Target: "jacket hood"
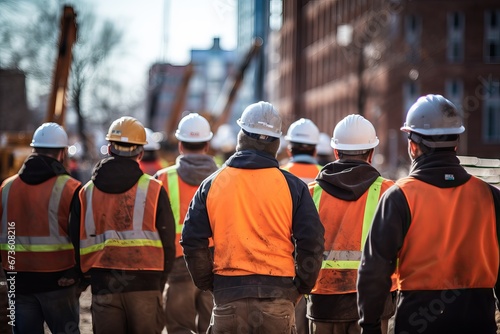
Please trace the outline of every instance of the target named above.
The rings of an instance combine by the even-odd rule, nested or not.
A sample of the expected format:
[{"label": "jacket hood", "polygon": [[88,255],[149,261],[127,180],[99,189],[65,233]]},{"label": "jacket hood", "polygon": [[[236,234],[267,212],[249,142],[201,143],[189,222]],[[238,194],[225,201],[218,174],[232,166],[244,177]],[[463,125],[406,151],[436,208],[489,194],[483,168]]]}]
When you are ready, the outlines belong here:
[{"label": "jacket hood", "polygon": [[238,151],[228,158],[224,165],[237,168],[253,169],[270,168],[274,167],[279,168],[279,164],[275,157],[270,154],[263,151],[251,150],[241,150],[243,151]]},{"label": "jacket hood", "polygon": [[22,181],[28,184],[34,185],[42,183],[51,178],[58,175],[69,174],[66,170],[62,163],[61,164],[58,160],[48,156],[36,154],[31,154],[25,161],[18,174]]},{"label": "jacket hood", "polygon": [[207,155],[203,154],[189,154],[185,155],[182,155],[177,158],[177,163],[179,166],[177,172],[180,178],[185,182],[190,185],[199,186],[203,180],[217,170],[218,168],[212,156]]},{"label": "jacket hood", "polygon": [[138,162],[132,159],[119,157],[109,157],[98,162],[93,171],[91,179],[97,188],[102,191],[108,193],[122,193],[128,190],[134,186],[143,173],[139,166]]},{"label": "jacket hood", "polygon": [[439,151],[429,154],[425,154],[420,156],[412,162],[410,169],[409,176],[438,187],[443,188],[456,187],[461,185],[468,181],[472,176],[460,165],[460,161],[455,152],[447,151]]},{"label": "jacket hood", "polygon": [[373,166],[366,162],[355,160],[338,160],[325,165],[319,174],[316,180],[323,190],[335,197],[349,201],[354,201],[360,198],[365,193],[380,174]]}]

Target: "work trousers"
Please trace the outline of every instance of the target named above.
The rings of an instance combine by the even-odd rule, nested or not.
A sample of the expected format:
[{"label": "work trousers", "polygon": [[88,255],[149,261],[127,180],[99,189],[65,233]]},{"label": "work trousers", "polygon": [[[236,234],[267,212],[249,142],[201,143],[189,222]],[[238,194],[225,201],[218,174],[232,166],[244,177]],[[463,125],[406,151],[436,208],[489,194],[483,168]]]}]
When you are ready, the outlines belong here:
[{"label": "work trousers", "polygon": [[306,296],[303,296],[298,302],[295,307],[295,313],[296,323],[297,333],[300,334],[309,334],[308,321],[307,316],[306,318],[307,308],[307,303]]},{"label": "work trousers", "polygon": [[[357,320],[353,321],[337,322],[321,322],[317,321],[309,320],[309,330],[311,334],[361,334],[361,328]],[[388,334],[388,319],[381,319],[381,330],[382,334]]]},{"label": "work trousers", "polygon": [[213,305],[213,295],[208,291],[202,291],[195,286],[191,279],[185,280],[169,281],[165,290],[165,300],[164,304],[165,312],[166,326],[168,334],[180,334],[205,333],[210,323],[211,316]]},{"label": "work trousers", "polygon": [[257,334],[296,334],[295,321],[295,309],[294,305],[290,300],[282,299],[244,298],[224,304],[215,305],[212,314],[211,322],[207,333],[216,334],[234,333]]},{"label": "work trousers", "polygon": [[164,326],[164,321],[161,294],[161,291],[151,290],[153,291],[139,291],[109,294],[92,295],[92,300],[91,309],[94,334],[160,334]]},{"label": "work trousers", "polygon": [[15,312],[14,317],[9,319],[9,321],[14,320],[13,333],[18,334],[44,334],[44,321],[52,333],[80,333],[79,328],[79,300],[77,295],[75,285],[67,288],[47,292],[28,294],[15,294]]}]

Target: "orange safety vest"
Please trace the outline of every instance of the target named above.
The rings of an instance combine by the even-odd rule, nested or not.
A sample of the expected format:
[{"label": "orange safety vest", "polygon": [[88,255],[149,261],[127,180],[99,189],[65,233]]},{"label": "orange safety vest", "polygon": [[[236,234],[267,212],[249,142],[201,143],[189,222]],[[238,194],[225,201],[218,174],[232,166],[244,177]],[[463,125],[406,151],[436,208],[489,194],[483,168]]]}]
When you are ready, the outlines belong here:
[{"label": "orange safety vest", "polygon": [[447,188],[438,188],[409,176],[396,182],[407,199],[411,215],[411,223],[399,254],[400,290],[445,290],[465,288],[492,288],[496,283],[499,265],[499,246],[497,237],[495,211],[492,194],[487,184],[473,176],[469,181],[459,187]]},{"label": "orange safety vest", "polygon": [[213,273],[226,276],[251,275],[265,275],[291,277],[295,276],[294,260],[293,256],[294,246],[291,240],[292,236],[292,224],[293,204],[287,181],[281,171],[276,168],[250,169],[241,169],[230,167],[224,167],[213,180],[207,196],[206,205],[215,245]]},{"label": "orange safety vest", "polygon": [[184,220],[184,218],[188,210],[189,205],[198,187],[198,186],[189,185],[179,177],[177,171],[178,165],[174,165],[164,170],[157,174],[158,179],[162,182],[164,187],[168,193],[170,202],[176,225],[176,256],[179,257],[183,255],[183,251],[180,242]]},{"label": "orange safety vest", "polygon": [[[340,294],[356,292],[356,281],[363,248],[372,223],[372,218],[381,195],[395,183],[393,181],[378,177],[367,191],[357,201],[346,201],[332,196],[326,192],[315,182],[308,186],[319,213],[320,218],[325,228],[325,251],[321,269],[316,284],[312,290],[311,294]],[[396,277],[393,276],[393,290],[396,290]]]},{"label": "orange safety vest", "polygon": [[68,175],[55,176],[40,184],[32,185],[23,182],[17,174],[4,181],[1,191],[2,201],[0,210],[2,219],[0,237],[0,245],[3,268],[7,271],[34,272],[55,272],[65,270],[75,266],[74,249],[69,236],[68,229],[71,203],[76,189],[80,186],[80,182]]},{"label": "orange safety vest", "polygon": [[299,178],[307,184],[315,180],[315,179],[322,167],[321,165],[305,163],[295,162],[289,162],[280,168],[284,170],[288,171]]},{"label": "orange safety vest", "polygon": [[81,204],[80,243],[81,270],[85,273],[92,268],[99,268],[129,270],[147,270],[162,271],[164,267],[164,257],[162,243],[155,225],[158,199],[161,188],[161,183],[144,173],[139,179],[136,185],[124,193],[116,194],[105,193],[96,188],[91,180],[79,192]]}]

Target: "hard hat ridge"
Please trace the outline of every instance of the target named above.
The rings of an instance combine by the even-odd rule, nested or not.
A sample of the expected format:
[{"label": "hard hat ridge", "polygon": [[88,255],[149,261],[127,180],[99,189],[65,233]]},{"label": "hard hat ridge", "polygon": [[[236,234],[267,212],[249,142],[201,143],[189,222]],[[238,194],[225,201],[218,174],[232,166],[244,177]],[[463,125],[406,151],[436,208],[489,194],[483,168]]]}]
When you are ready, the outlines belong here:
[{"label": "hard hat ridge", "polygon": [[316,145],[319,141],[319,137],[320,133],[318,127],[309,119],[301,118],[290,125],[285,139],[293,143],[305,144],[310,145]]},{"label": "hard hat ridge", "polygon": [[271,103],[260,101],[246,107],[237,123],[246,133],[258,135],[256,139],[267,140],[267,137],[278,138],[281,136],[281,129],[282,123],[281,118],[278,112]]},{"label": "hard hat ridge", "polygon": [[37,148],[62,148],[67,147],[69,143],[67,134],[61,125],[53,122],[42,123],[44,124],[37,128],[33,136],[30,146]]},{"label": "hard hat ridge", "polygon": [[462,117],[457,107],[450,101],[441,95],[433,94],[429,94],[419,98],[409,109],[404,123],[400,130],[409,133],[409,137],[412,141],[423,144],[428,147],[438,148],[447,147],[452,147],[458,145],[458,135],[465,131]]},{"label": "hard hat ridge", "polygon": [[145,127],[138,120],[130,116],[123,116],[113,122],[110,127],[106,136],[106,140],[110,141],[110,151],[116,155],[130,157],[139,154],[143,148],[143,145],[147,144]]},{"label": "hard hat ridge", "polygon": [[379,144],[379,139],[377,138],[375,129],[371,122],[366,119],[362,116],[357,114],[351,114],[346,117],[337,124],[333,132],[333,136],[331,140],[331,145],[334,149],[346,151],[355,151],[366,150],[374,148]]},{"label": "hard hat ridge", "polygon": [[210,126],[209,122],[202,116],[197,113],[190,113],[182,118],[175,133],[176,138],[180,141],[196,143],[207,142],[211,140],[213,136]]}]

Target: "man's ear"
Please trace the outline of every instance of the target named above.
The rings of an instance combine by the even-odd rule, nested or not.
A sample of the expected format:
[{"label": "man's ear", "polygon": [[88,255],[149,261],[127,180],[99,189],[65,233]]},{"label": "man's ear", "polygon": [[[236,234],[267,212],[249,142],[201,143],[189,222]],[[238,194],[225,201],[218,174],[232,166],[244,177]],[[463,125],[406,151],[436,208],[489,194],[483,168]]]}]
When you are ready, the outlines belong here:
[{"label": "man's ear", "polygon": [[143,150],[138,154],[137,159],[137,161],[141,161],[144,155],[144,150]]}]

